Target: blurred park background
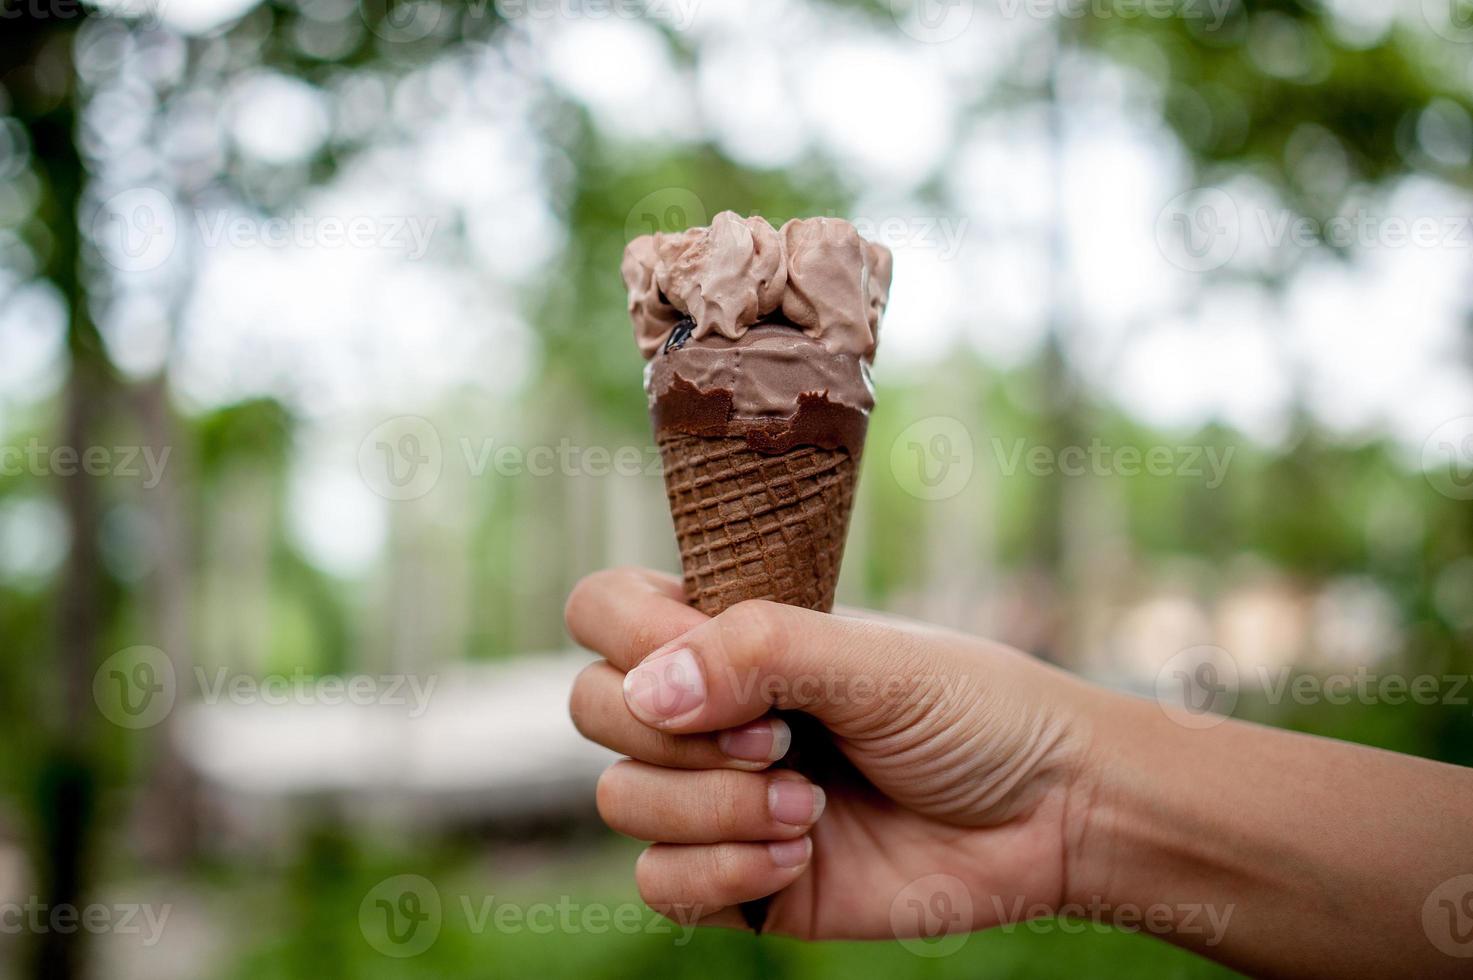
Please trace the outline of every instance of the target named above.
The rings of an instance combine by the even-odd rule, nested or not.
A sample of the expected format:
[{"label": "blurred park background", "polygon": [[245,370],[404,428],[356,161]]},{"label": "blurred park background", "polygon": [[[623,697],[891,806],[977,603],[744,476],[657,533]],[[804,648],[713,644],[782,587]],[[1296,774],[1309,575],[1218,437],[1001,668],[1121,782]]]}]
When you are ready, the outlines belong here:
[{"label": "blurred park background", "polygon": [[[725,934],[665,935],[639,906],[630,871],[638,846],[599,829],[591,799],[604,754],[580,743],[562,713],[567,684],[582,662],[562,630],[562,600],[580,575],[616,563],[677,566],[617,265],[635,234],[704,223],[720,209],[771,217],[841,215],[895,250],[895,282],[875,372],[878,394],[840,598],[994,636],[1117,687],[1160,695],[1179,678],[1237,676],[1228,708],[1242,717],[1473,765],[1473,556],[1473,18],[1466,4],[1441,0],[481,0],[467,4],[370,0],[0,0],[0,909],[0,977],[1216,976],[1223,972],[1143,936],[1033,926],[973,937],[958,951],[899,944],[811,946]],[[1433,679],[1421,699],[1385,687],[1386,678]],[[86,928],[49,916],[60,908],[101,910]]]}]

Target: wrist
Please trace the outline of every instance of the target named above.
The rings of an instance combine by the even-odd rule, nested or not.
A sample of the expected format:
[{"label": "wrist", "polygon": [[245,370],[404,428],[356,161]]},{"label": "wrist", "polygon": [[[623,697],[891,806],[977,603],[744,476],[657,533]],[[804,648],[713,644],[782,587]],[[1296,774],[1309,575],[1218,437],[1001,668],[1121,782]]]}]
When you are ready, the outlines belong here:
[{"label": "wrist", "polygon": [[1067,857],[1066,899],[1109,925],[1148,934],[1223,961],[1231,961],[1229,927],[1241,928],[1240,906],[1245,898],[1292,893],[1295,855],[1284,848],[1275,826],[1256,819],[1242,803],[1234,805],[1232,789],[1243,784],[1234,771],[1231,752],[1221,752],[1222,732],[1186,729],[1174,723],[1155,702],[1090,686],[1082,707],[1082,729],[1090,734],[1073,788],[1074,830]]},{"label": "wrist", "polygon": [[1181,762],[1179,741],[1185,733],[1171,724],[1153,702],[1081,683],[1077,707],[1081,739],[1076,771],[1071,778],[1064,901],[1089,908],[1142,910],[1155,904],[1200,899],[1191,880],[1198,865],[1216,862],[1201,850],[1212,839],[1192,798],[1190,777],[1184,782],[1173,775]]},{"label": "wrist", "polygon": [[1108,704],[1114,698],[1107,692],[1079,682],[1072,705],[1075,718],[1076,746],[1068,784],[1063,846],[1064,879],[1061,897],[1063,904],[1076,906],[1111,900],[1118,885],[1113,867],[1120,843],[1115,833],[1117,821],[1112,783],[1116,776],[1118,747],[1113,743],[1114,723],[1104,715],[1106,710],[1129,711],[1129,706]]}]

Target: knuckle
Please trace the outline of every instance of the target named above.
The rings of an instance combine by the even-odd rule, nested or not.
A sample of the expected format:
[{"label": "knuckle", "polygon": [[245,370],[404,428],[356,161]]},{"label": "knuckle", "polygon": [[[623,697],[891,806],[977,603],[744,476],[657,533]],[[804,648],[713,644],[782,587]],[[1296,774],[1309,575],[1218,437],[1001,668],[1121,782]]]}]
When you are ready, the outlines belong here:
[{"label": "knuckle", "polygon": [[585,738],[596,741],[595,734],[597,730],[595,720],[597,716],[595,688],[597,674],[602,664],[594,663],[583,668],[574,680],[569,699],[569,714],[576,730]]},{"label": "knuckle", "polygon": [[689,737],[660,732],[653,733],[656,739],[655,750],[661,759],[682,768],[699,768],[699,764],[705,761],[701,753],[702,747],[697,739]]},{"label": "knuckle", "polygon": [[567,630],[576,640],[582,635],[580,627],[590,602],[600,585],[602,578],[607,572],[600,571],[585,577],[578,581],[570,593],[564,605],[564,622]]},{"label": "knuckle", "polygon": [[661,904],[667,898],[669,891],[659,867],[660,862],[655,847],[650,847],[641,853],[635,864],[635,878],[636,886],[642,900],[653,908]]},{"label": "knuckle", "polygon": [[740,836],[746,822],[746,797],[741,791],[740,785],[733,777],[737,774],[720,772],[712,796],[712,826],[718,836],[724,840]]},{"label": "knuckle", "polygon": [[780,659],[786,651],[789,637],[788,617],[780,604],[765,600],[746,600],[733,606],[720,617],[724,622],[722,641],[727,652],[734,657],[752,663]]},{"label": "knuckle", "polygon": [[623,785],[627,761],[621,760],[608,767],[600,776],[597,783],[595,796],[597,809],[603,821],[613,829],[618,830],[625,825],[623,801]]},{"label": "knuckle", "polygon": [[631,651],[636,654],[636,662],[654,651],[664,643],[665,637],[658,619],[654,614],[653,602],[647,598],[639,602],[637,620],[630,632],[629,642]]},{"label": "knuckle", "polygon": [[731,845],[719,845],[702,849],[700,865],[703,878],[708,884],[708,889],[712,896],[724,904],[730,901],[732,896],[746,889],[752,875],[749,866],[734,853]]},{"label": "knuckle", "polygon": [[673,850],[673,845],[657,843],[646,849],[636,862],[635,881],[641,899],[654,910],[662,914],[678,903],[689,901],[698,885],[691,868],[690,851]]}]

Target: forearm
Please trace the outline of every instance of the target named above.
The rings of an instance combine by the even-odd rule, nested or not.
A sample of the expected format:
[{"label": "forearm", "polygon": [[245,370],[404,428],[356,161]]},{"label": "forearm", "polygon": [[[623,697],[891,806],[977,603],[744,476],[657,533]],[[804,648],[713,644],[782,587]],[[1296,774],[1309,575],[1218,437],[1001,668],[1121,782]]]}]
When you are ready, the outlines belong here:
[{"label": "forearm", "polygon": [[1432,890],[1453,875],[1473,872],[1473,771],[1381,751],[1232,721],[1201,731],[1172,723],[1153,702],[1101,693],[1086,707],[1089,755],[1077,788],[1079,811],[1067,884],[1069,900],[1171,916],[1163,937],[1257,976],[1323,976],[1452,975],[1468,969],[1470,960],[1451,957],[1432,944],[1423,925],[1423,906]]}]

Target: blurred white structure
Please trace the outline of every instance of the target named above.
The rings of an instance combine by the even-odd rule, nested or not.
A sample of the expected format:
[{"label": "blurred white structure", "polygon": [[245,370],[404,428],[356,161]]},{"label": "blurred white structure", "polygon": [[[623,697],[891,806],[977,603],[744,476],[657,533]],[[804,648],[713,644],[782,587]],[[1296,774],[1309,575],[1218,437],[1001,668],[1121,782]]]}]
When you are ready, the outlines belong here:
[{"label": "blurred white structure", "polygon": [[290,817],[293,805],[304,801],[345,803],[356,818],[402,825],[457,821],[523,821],[591,812],[596,777],[616,756],[580,737],[568,717],[567,702],[573,679],[590,658],[584,653],[556,653],[485,665],[453,664],[440,673],[419,675],[391,691],[383,678],[361,678],[361,689],[381,692],[376,704],[362,698],[295,696],[286,704],[226,695],[184,706],[176,729],[181,753],[203,782],[209,816],[224,823],[222,830],[251,837]]}]

